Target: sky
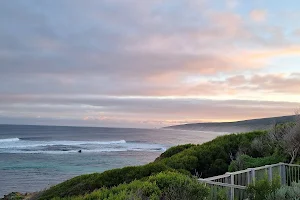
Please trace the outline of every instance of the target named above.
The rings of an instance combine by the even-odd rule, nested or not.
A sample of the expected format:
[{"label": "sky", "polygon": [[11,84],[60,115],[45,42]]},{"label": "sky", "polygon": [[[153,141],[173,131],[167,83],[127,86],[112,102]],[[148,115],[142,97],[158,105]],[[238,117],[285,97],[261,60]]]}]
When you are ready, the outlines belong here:
[{"label": "sky", "polygon": [[13,0],[1,0],[0,8],[0,124],[34,124],[121,127],[160,127],[177,124],[200,122],[223,122],[286,115],[291,115],[300,105],[300,1],[296,0],[276,1],[272,0],[92,0]]}]

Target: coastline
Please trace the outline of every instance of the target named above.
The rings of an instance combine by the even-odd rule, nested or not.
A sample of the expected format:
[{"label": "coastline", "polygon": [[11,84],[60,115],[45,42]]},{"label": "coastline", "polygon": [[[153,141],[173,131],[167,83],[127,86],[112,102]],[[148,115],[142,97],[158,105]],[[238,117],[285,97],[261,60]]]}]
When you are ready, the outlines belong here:
[{"label": "coastline", "polygon": [[[52,186],[45,190],[41,194],[41,199],[50,199],[56,197],[64,197],[67,195],[71,194],[75,196],[89,193],[99,188],[117,186],[123,183],[128,184],[135,180],[139,180],[154,174],[170,171],[187,175],[195,175],[194,172],[201,172],[201,177],[208,177],[223,174],[227,172],[234,160],[228,156],[232,153],[233,158],[238,155],[238,151],[242,148],[250,150],[249,159],[255,159],[250,156],[257,156],[257,153],[261,154],[258,158],[263,160],[263,164],[266,164],[276,162],[283,162],[284,157],[272,157],[270,158],[264,154],[262,154],[267,152],[257,152],[253,150],[252,141],[258,137],[263,137],[268,131],[256,131],[245,133],[238,133],[234,134],[222,133],[211,131],[208,133],[205,131],[198,131],[180,130],[180,132],[188,132],[193,133],[201,139],[201,144],[185,144],[175,145],[169,148],[164,152],[160,153],[151,161],[148,160],[146,163],[133,166],[126,165],[120,168],[118,167],[114,167],[102,171],[90,171],[94,174],[85,174],[77,176]],[[196,133],[203,133],[207,136],[206,140],[201,135]],[[78,184],[83,188],[79,191],[76,190]],[[23,195],[19,193],[9,193],[12,195]],[[95,183],[91,189],[89,182]],[[173,131],[173,129],[164,129],[164,131]],[[24,194],[25,195],[32,194],[36,194],[36,192]],[[174,135],[170,133],[170,137],[174,137]],[[79,156],[84,154],[75,154]],[[154,153],[149,152],[149,155]],[[203,162],[205,159],[205,165]],[[14,140],[13,142],[18,142]]]},{"label": "coastline", "polygon": [[[159,192],[151,194],[158,197],[165,192],[165,188],[170,187],[171,182],[160,186],[156,184],[163,180],[171,180],[173,185],[175,180],[179,180],[176,184],[176,191],[180,191],[183,187],[180,183],[179,179],[189,179],[189,184],[195,184],[198,192],[197,197],[201,196],[210,198],[209,188],[199,182],[193,176],[199,176],[198,172],[201,172],[201,178],[205,178],[224,174],[229,171],[233,171],[242,170],[246,168],[257,167],[278,163],[286,162],[288,158],[284,154],[278,155],[276,149],[267,149],[263,151],[258,151],[252,142],[260,137],[264,143],[269,141],[263,138],[268,137],[268,131],[253,131],[253,132],[233,134],[225,134],[202,144],[188,144],[173,146],[163,153],[152,162],[144,165],[135,166],[113,169],[101,173],[87,174],[75,177],[51,187],[39,193],[24,194],[33,198],[43,200],[57,198],[61,200],[84,199],[96,198],[101,199],[108,196],[115,197],[122,195],[130,197],[138,191],[143,190],[143,185],[153,184]],[[240,168],[236,164],[236,160],[231,158],[236,158],[241,148],[247,149],[247,154],[244,154],[242,159],[246,159],[246,163]],[[23,195],[19,193],[11,193],[11,195]],[[194,186],[183,186],[190,188]],[[167,193],[163,195],[171,195]],[[180,193],[175,194],[180,196]]]},{"label": "coastline", "polygon": [[[25,193],[43,189],[80,175],[97,172],[98,173],[127,166],[140,166],[152,162],[157,158],[167,149],[173,146],[189,143],[203,143],[211,140],[218,136],[217,134],[191,131],[151,129],[114,129],[91,128],[63,127],[54,127],[30,126],[30,128],[21,126],[10,126],[9,129],[1,130],[0,135],[0,140],[6,144],[0,146],[0,159],[7,162],[0,162],[0,174],[1,172],[0,182],[6,183],[5,186],[0,188],[0,193],[1,197],[11,192],[17,192]],[[103,143],[102,141],[122,141],[117,144],[111,143]],[[90,153],[86,148],[91,148],[95,153]],[[78,149],[84,149],[80,155]],[[19,189],[15,189],[17,185]],[[73,140],[76,140],[75,144]]]},{"label": "coastline", "polygon": [[[173,146],[163,153],[154,161],[149,163],[149,164],[131,167],[127,167],[116,169],[114,169],[100,173],[95,177],[92,176],[92,174],[75,177],[67,181],[68,182],[74,184],[75,188],[77,184],[83,185],[82,191],[88,192],[84,190],[91,191],[87,187],[85,190],[85,181],[92,181],[98,183],[94,186],[97,188],[101,188],[102,182],[110,182],[114,180],[113,185],[117,185],[121,183],[136,179],[136,176],[141,177],[148,176],[154,173],[158,173],[166,170],[170,170],[173,168],[171,163],[175,162],[179,164],[179,163],[183,163],[188,162],[188,165],[184,164],[187,168],[183,170],[188,170],[195,168],[197,163],[192,164],[189,157],[187,160],[181,158],[179,159],[176,157],[185,151],[186,148],[198,148],[204,145],[204,147],[212,143],[217,143],[222,142],[222,138],[233,137],[245,137],[244,134],[231,134],[227,135],[224,135],[204,143],[201,145],[196,145],[196,144],[188,146],[184,145]],[[57,185],[56,185],[45,191],[43,200],[52,197],[53,195],[64,196],[65,189],[61,190],[60,188],[64,188],[66,183],[67,182],[63,182]],[[74,190],[72,186],[67,186],[68,190],[75,195],[79,194],[80,191]],[[218,156],[215,151],[211,151],[206,153],[213,155],[211,157],[212,161],[219,160],[212,157]],[[136,171],[145,170],[143,174],[138,175],[139,173],[136,174]],[[202,175],[208,176],[211,174],[209,173]],[[253,135],[258,134],[262,134],[260,133],[253,133]],[[122,172],[122,171],[126,170],[126,173]],[[117,175],[119,174],[124,174],[121,176]],[[79,182],[76,180],[82,180]],[[171,156],[173,158],[170,160]],[[83,177],[87,177],[83,179]],[[227,172],[227,166],[226,169]]]}]

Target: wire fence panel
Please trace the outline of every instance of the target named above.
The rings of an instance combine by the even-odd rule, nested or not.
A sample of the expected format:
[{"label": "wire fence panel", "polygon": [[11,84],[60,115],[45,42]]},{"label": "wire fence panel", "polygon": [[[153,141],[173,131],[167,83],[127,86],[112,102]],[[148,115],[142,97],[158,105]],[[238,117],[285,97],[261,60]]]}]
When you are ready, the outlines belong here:
[{"label": "wire fence panel", "polygon": [[298,166],[292,165],[287,165],[285,166],[286,178],[286,183],[287,185],[291,185],[292,182],[299,182],[300,178],[300,168]]}]

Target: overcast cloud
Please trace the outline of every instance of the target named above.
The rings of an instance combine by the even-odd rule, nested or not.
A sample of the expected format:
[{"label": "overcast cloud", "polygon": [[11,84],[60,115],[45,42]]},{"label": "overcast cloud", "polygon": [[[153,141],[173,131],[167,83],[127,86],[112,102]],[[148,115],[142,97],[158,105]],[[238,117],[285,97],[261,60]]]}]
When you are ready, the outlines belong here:
[{"label": "overcast cloud", "polygon": [[17,0],[11,1],[5,0],[0,2],[0,123],[78,125],[137,127],[159,127],[171,124],[206,121],[226,121],[293,114],[300,104],[300,33],[298,25],[300,2],[292,0],[288,3],[266,0],[243,1],[239,0],[217,0],[213,1],[201,0],[89,0],[85,1],[77,0]]}]

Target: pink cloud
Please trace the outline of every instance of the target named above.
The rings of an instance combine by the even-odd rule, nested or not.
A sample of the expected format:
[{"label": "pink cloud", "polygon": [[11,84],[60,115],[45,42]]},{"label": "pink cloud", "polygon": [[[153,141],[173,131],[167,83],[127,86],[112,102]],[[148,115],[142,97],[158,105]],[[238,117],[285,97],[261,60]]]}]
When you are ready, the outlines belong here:
[{"label": "pink cloud", "polygon": [[250,12],[250,16],[251,20],[252,20],[256,22],[262,22],[266,20],[267,16],[267,12],[266,10],[262,10],[256,9],[257,10],[253,10]]},{"label": "pink cloud", "polygon": [[239,5],[239,1],[237,0],[225,0],[226,5],[229,9],[233,9],[237,7]]}]

